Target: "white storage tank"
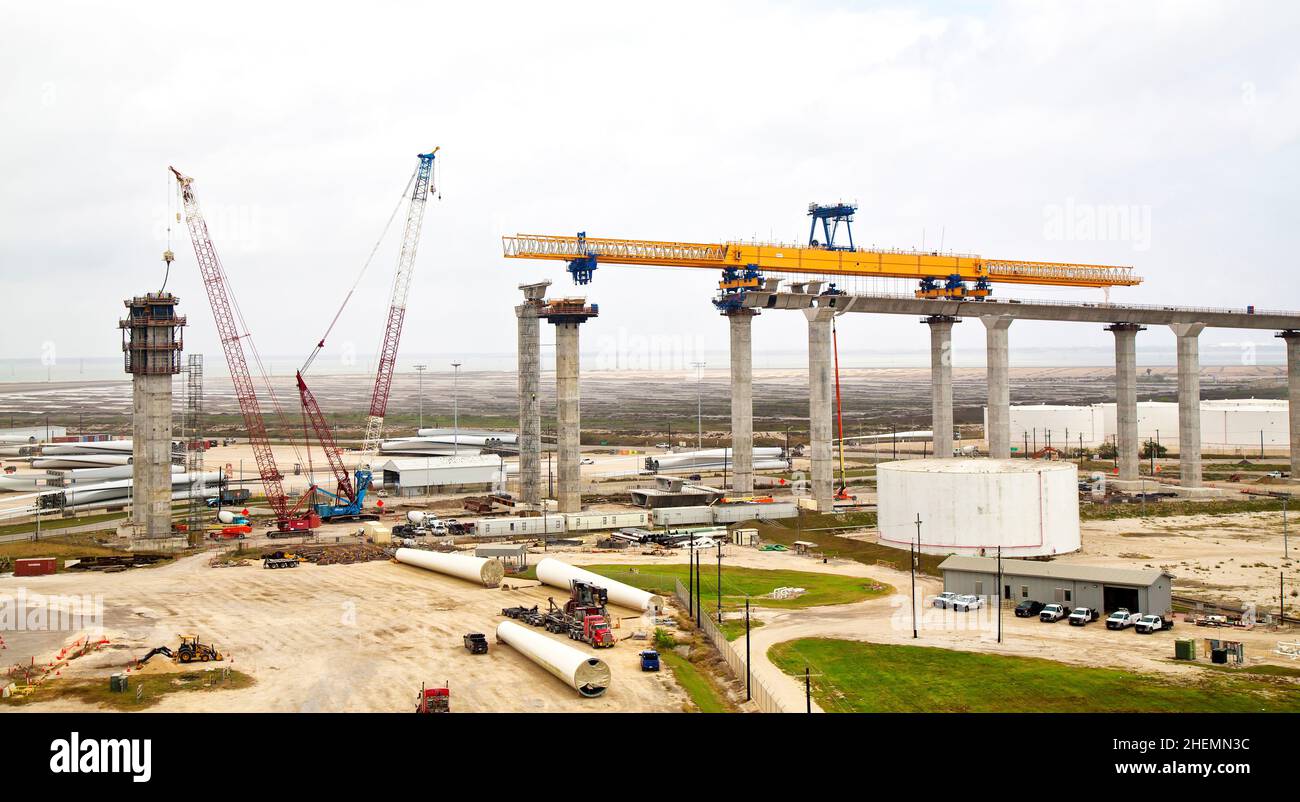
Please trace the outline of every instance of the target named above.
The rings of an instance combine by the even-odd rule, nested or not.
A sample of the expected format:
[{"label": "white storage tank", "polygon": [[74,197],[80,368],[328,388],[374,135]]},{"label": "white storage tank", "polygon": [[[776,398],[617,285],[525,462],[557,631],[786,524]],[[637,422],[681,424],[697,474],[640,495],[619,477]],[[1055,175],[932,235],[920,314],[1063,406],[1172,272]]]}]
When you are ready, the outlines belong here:
[{"label": "white storage tank", "polygon": [[905,550],[917,540],[917,515],[921,518],[920,549],[926,553],[994,556],[1001,545],[1003,557],[1043,556],[1071,552],[1080,549],[1077,472],[1074,463],[1023,459],[1011,460],[979,459],[925,459],[881,463],[877,468],[879,541]]}]

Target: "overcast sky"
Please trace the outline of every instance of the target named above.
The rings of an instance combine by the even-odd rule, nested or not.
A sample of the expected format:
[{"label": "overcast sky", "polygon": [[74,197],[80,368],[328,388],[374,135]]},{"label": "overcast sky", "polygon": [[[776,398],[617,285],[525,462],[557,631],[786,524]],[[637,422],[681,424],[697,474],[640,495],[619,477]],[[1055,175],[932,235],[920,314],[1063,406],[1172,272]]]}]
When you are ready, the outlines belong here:
[{"label": "overcast sky", "polygon": [[[502,259],[500,235],[527,232],[695,241],[806,238],[809,201],[856,200],[858,244],[938,248],[997,257],[1133,265],[1147,283],[1111,293],[1115,301],[1298,309],[1296,200],[1300,185],[1300,7],[1292,3],[697,3],[278,4],[274,3],[8,3],[0,13],[0,261],[6,300],[0,359],[117,355],[122,298],[158,288],[173,184],[169,163],[193,176],[219,252],[262,354],[298,358],[313,346],[371,249],[421,151],[440,144],[439,199],[429,205],[402,346],[406,355],[513,353],[516,284],[550,277],[555,295],[574,291],[562,264]],[[587,351],[652,336],[681,345],[678,362],[695,350],[726,349],[726,326],[709,304],[717,278],[707,271],[604,267],[582,293],[601,305],[602,316],[583,330]],[[371,358],[382,330],[400,226],[395,227],[330,341],[324,366]],[[191,321],[185,343],[219,364],[219,349],[186,230],[174,227],[171,283]],[[843,349],[925,348],[926,331],[911,318],[854,316],[839,328]],[[1011,347],[1107,346],[1100,326],[1015,324]],[[770,313],[755,322],[755,351],[803,349],[807,330],[801,315]],[[956,349],[982,345],[983,327],[972,320],[956,328]],[[1208,332],[1206,345],[1252,338],[1272,348],[1268,333]],[[1031,293],[1100,301],[1100,290]],[[1173,335],[1155,330],[1142,338],[1166,348]]]}]

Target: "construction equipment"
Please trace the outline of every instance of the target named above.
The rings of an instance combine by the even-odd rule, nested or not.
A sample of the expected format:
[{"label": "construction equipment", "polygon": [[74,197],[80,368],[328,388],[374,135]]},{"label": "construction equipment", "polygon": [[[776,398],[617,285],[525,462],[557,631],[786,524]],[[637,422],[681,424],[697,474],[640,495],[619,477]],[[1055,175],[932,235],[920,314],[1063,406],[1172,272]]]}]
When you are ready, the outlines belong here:
[{"label": "construction equipment", "polygon": [[277,530],[281,533],[306,533],[318,526],[321,519],[313,512],[305,512],[299,508],[308,496],[304,495],[291,507],[283,487],[283,475],[277,467],[244,349],[246,341],[260,367],[261,362],[253,345],[247,325],[237,325],[236,318],[243,324],[242,315],[228,287],[225,273],[212,242],[193,188],[193,180],[172,167],[181,194],[184,211],[198,265],[213,313],[216,326],[227,361],[235,393],[268,502],[274,511]]},{"label": "construction equipment", "polygon": [[372,481],[372,472],[368,469],[357,469],[354,476],[350,477],[343,463],[341,452],[314,396],[307,386],[300,370],[296,375],[296,379],[305,420],[312,428],[336,480],[336,491],[331,493],[313,482],[307,494],[327,497],[328,501],[312,504],[312,509],[323,522],[363,518],[364,500]]},{"label": "construction equipment", "polygon": [[276,551],[262,556],[263,567],[269,569],[292,568],[297,567],[304,559],[299,555],[281,550]]},{"label": "construction equipment", "polygon": [[422,684],[415,712],[419,714],[450,713],[449,692],[449,687],[445,686],[438,688],[427,688]]},{"label": "construction equipment", "polygon": [[832,318],[832,328],[835,380],[836,408],[838,427],[838,449],[840,476],[839,485],[834,495],[834,501],[853,501],[857,498],[847,492],[844,452],[844,427],[838,355],[838,336],[834,318]]},{"label": "construction equipment", "polygon": [[136,662],[136,666],[140,667],[146,664],[150,659],[156,655],[161,655],[169,659],[175,659],[175,654],[168,646],[164,645],[159,647],[154,648],[143,657]]},{"label": "construction equipment", "polygon": [[183,663],[189,663],[197,660],[201,662],[220,661],[224,658],[214,645],[204,644],[199,641],[197,635],[181,635],[181,645],[175,652],[176,659]]},{"label": "construction equipment", "polygon": [[[741,308],[745,291],[762,287],[769,278],[846,276],[911,278],[919,281],[916,297],[982,299],[989,296],[992,283],[1104,288],[1137,285],[1142,280],[1127,266],[992,259],[975,255],[886,249],[859,249],[852,243],[851,220],[857,206],[850,204],[810,205],[808,214],[814,221],[808,245],[739,242],[699,243],[587,237],[584,231],[575,236],[523,235],[502,238],[505,258],[549,259],[565,261],[576,284],[589,284],[599,263],[647,266],[702,268],[721,271],[718,296],[714,303],[723,313]],[[841,246],[834,241],[841,224],[848,235],[849,245]],[[819,221],[828,239],[823,242],[813,239]]]},{"label": "construction equipment", "polygon": [[424,210],[432,185],[432,166],[439,147],[435,147],[431,152],[418,155],[419,163],[412,189],[405,228],[392,288],[389,312],[379,356],[377,370],[362,449],[362,465],[368,465],[377,454],[383,434],[383,424],[396,362],[396,358],[422,225]]}]

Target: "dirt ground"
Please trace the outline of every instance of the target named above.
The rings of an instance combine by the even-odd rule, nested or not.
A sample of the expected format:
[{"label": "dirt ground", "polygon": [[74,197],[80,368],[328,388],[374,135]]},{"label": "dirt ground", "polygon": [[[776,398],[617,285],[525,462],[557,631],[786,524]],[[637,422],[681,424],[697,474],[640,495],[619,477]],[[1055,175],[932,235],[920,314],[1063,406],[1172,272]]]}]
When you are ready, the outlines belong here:
[{"label": "dirt ground", "polygon": [[[29,594],[103,594],[105,633],[113,647],[75,661],[64,675],[105,677],[159,644],[177,645],[179,633],[195,633],[218,646],[233,666],[253,676],[257,683],[248,689],[167,696],[153,711],[404,711],[413,708],[420,685],[450,683],[455,712],[553,711],[680,711],[687,701],[666,667],[661,673],[641,673],[636,655],[644,641],[631,640],[598,654],[614,672],[611,688],[600,698],[588,700],[493,636],[502,606],[544,604],[555,589],[533,588],[511,591],[488,589],[391,561],[267,571],[259,565],[233,568],[209,568],[209,555],[197,555],[164,567],[120,573],[0,579],[0,592],[14,593],[21,583]],[[26,662],[27,656],[52,654],[75,634],[10,632],[6,634],[8,662]],[[488,656],[471,656],[462,647],[461,636],[470,631],[486,632],[492,645]],[[619,610],[619,638],[649,629],[633,611]],[[83,709],[77,701],[54,701],[21,707],[30,711]]]}]

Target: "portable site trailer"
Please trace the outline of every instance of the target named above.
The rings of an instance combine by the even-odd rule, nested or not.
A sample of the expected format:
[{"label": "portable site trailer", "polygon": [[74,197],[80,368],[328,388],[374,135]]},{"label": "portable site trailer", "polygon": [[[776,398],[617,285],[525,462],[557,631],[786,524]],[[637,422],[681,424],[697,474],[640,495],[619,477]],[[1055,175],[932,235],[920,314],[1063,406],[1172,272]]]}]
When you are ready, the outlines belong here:
[{"label": "portable site trailer", "polygon": [[607,512],[603,513],[595,512],[563,514],[566,532],[580,532],[617,529],[627,527],[643,527],[649,524],[649,514],[645,511],[633,512]]},{"label": "portable site trailer", "polygon": [[772,503],[750,503],[730,505],[715,505],[712,509],[715,521],[719,523],[733,523],[750,520],[767,520],[797,517],[797,507],[795,503],[781,502]]},{"label": "portable site trailer", "polygon": [[478,536],[493,537],[508,537],[518,535],[546,535],[561,534],[565,532],[565,515],[550,514],[545,516],[486,518],[478,519],[474,534]]},{"label": "portable site trailer", "polygon": [[688,507],[669,507],[653,509],[651,513],[654,526],[672,526],[696,524],[710,524],[714,523],[712,507],[707,506],[692,506]]}]

